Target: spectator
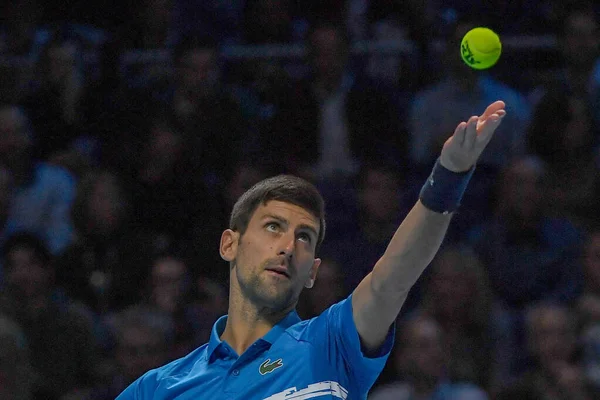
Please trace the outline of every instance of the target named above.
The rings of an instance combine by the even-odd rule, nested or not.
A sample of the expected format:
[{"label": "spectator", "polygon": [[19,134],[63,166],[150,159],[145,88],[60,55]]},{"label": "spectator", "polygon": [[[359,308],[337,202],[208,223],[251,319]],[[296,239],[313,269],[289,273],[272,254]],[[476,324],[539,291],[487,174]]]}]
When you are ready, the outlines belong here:
[{"label": "spectator", "polygon": [[9,170],[13,177],[14,190],[11,196],[9,213],[3,233],[0,233],[0,244],[3,237],[22,231],[31,231],[41,236],[53,254],[59,254],[71,243],[73,236],[73,228],[69,214],[75,192],[76,183],[73,177],[62,168],[43,162],[37,162],[33,157],[35,138],[26,114],[22,109],[14,105],[0,107],[0,163]]},{"label": "spectator", "polygon": [[488,387],[498,360],[494,356],[494,328],[492,316],[492,294],[484,267],[479,259],[470,249],[456,246],[449,246],[440,251],[431,263],[426,282],[423,288],[421,306],[416,312],[434,319],[439,323],[444,332],[444,348],[448,349],[447,374],[451,381],[470,382],[484,388]]},{"label": "spectator", "polygon": [[11,319],[0,313],[0,398],[7,400],[33,400],[33,383],[35,378],[29,356],[29,350],[25,336],[21,327]]},{"label": "spectator", "polygon": [[[178,256],[166,253],[154,257],[150,268],[147,286],[144,296],[144,303],[149,307],[167,315],[172,319],[174,325],[173,344],[169,352],[170,359],[179,358],[190,352],[196,347],[203,343],[200,337],[201,326],[212,324],[217,318],[211,318],[211,314],[207,315],[197,303],[195,287],[192,274],[186,260]],[[205,322],[206,318],[211,319]]]},{"label": "spectator", "polygon": [[85,79],[82,62],[83,55],[79,46],[73,39],[66,38],[63,32],[57,30],[51,40],[45,48],[36,67],[36,84],[33,91],[22,101],[31,120],[31,125],[36,133],[35,158],[45,160],[67,150],[75,138],[81,134],[81,102],[85,85]]},{"label": "spectator", "polygon": [[[182,127],[176,122],[176,118],[170,115],[153,116],[147,134],[137,151],[122,153],[123,158],[129,154],[131,158],[123,163],[123,168],[120,172],[131,194],[132,206],[132,222],[141,229],[159,232],[175,240],[187,240],[191,234],[194,222],[200,219],[210,219],[211,215],[203,211],[210,209],[212,198],[204,184],[201,168],[197,166],[198,160],[202,160],[193,145],[194,138],[186,137]],[[209,147],[203,150],[209,152]]]},{"label": "spectator", "polygon": [[547,91],[556,91],[566,93],[589,104],[594,113],[593,117],[596,124],[600,121],[600,115],[597,111],[600,98],[600,41],[598,37],[598,31],[600,27],[593,5],[588,1],[582,1],[560,2],[563,8],[559,15],[561,23],[558,29],[558,35],[559,65],[547,79],[531,93],[531,99],[534,104],[538,102]]},{"label": "spectator", "polygon": [[34,368],[33,374],[36,378],[34,387],[37,398],[54,399],[78,389],[89,387],[95,384],[99,373],[96,369],[98,365],[97,343],[95,342],[90,321],[63,296],[54,284],[54,271],[51,265],[51,255],[41,241],[26,232],[10,237],[3,247],[3,257],[5,265],[6,289],[2,294],[0,302],[0,310],[21,325],[31,352],[31,363]]},{"label": "spectator", "polygon": [[524,311],[528,305],[541,301],[551,301],[561,304],[571,304],[580,296],[582,288],[582,274],[580,260],[581,233],[568,219],[546,216],[542,203],[544,199],[543,182],[547,172],[543,163],[538,157],[528,156],[514,160],[502,173],[499,180],[495,206],[491,219],[470,231],[470,242],[486,267],[492,289],[498,301],[495,314],[497,326],[501,327],[502,345],[511,349],[503,357],[503,363],[508,366],[501,375],[512,379],[521,374],[524,364],[523,356],[525,347],[524,336]]},{"label": "spectator", "polygon": [[544,160],[548,169],[548,176],[545,182],[547,197],[546,211],[549,215],[568,218],[582,229],[588,229],[600,210],[600,142],[598,133],[589,104],[580,98],[562,91],[548,92],[537,105],[528,134],[528,142],[529,152],[537,155]]},{"label": "spectator", "polygon": [[499,182],[494,214],[491,220],[473,229],[470,235],[474,247],[487,268],[493,290],[503,304],[514,310],[522,309],[529,304],[543,300],[565,303],[573,302],[581,293],[582,275],[579,257],[581,242],[581,233],[568,219],[546,216],[542,202],[545,196],[543,185],[547,170],[542,161],[535,156],[526,156],[515,160],[504,169]]},{"label": "spectator", "polygon": [[[208,174],[223,170],[223,160],[236,161],[244,149],[246,142],[251,140],[248,136],[247,123],[243,117],[240,106],[225,89],[222,78],[218,49],[218,44],[210,38],[188,35],[179,40],[173,50],[174,73],[169,79],[154,82],[150,81],[145,89],[140,90],[137,94],[142,105],[148,102],[162,112],[173,116],[180,125],[186,144],[186,148],[193,149],[195,161],[200,164],[199,176],[203,177]],[[144,110],[144,115],[154,111]]]},{"label": "spectator", "polygon": [[514,386],[509,388],[509,392],[529,393],[542,399],[566,399],[591,400],[592,398],[588,392],[577,346],[577,325],[574,319],[572,310],[564,306],[553,304],[538,304],[533,306],[527,311],[526,326],[528,350],[533,359],[533,363],[530,368]]},{"label": "spectator", "polygon": [[374,389],[369,396],[369,400],[407,400],[416,398],[425,400],[444,399],[457,399],[485,400],[489,397],[482,389],[470,383],[456,382],[450,380],[446,373],[448,357],[445,351],[443,330],[435,319],[428,317],[420,316],[410,318],[398,327],[398,332],[394,350],[390,360],[393,373],[390,383]]},{"label": "spectator", "polygon": [[[333,198],[334,193],[324,192],[329,204],[336,205],[331,211],[330,224],[337,232],[331,232],[329,244],[325,243],[322,249],[322,256],[332,258],[344,266],[344,285],[348,288],[354,288],[370,271],[370,266],[374,265],[385,250],[400,221],[408,212],[416,194],[412,193],[412,189],[407,190],[406,181],[400,171],[388,165],[370,164],[365,164],[357,177],[357,193],[346,191],[341,191]],[[355,200],[354,204],[337,202],[338,197],[349,197]],[[411,307],[410,298],[403,308],[405,312]],[[419,290],[415,288],[414,293]]]},{"label": "spectator", "polygon": [[322,23],[313,27],[308,35],[309,63],[311,70],[310,76],[296,85],[293,92],[284,99],[278,114],[264,133],[265,143],[263,147],[268,157],[285,169],[299,173],[314,181],[321,179],[328,180],[347,177],[356,174],[361,163],[369,159],[386,159],[392,161],[402,160],[404,152],[402,131],[398,111],[391,100],[375,85],[355,75],[349,64],[349,44],[344,27],[329,23]]},{"label": "spectator", "polygon": [[117,310],[140,301],[139,288],[132,282],[142,282],[145,272],[143,268],[148,262],[151,254],[167,244],[162,244],[159,235],[137,227],[132,220],[132,213],[129,194],[117,176],[109,171],[99,170],[90,173],[80,182],[72,210],[73,221],[76,228],[76,239],[55,262],[58,284],[64,288],[70,297],[85,304],[98,314],[103,314],[111,310]]},{"label": "spectator", "polygon": [[145,372],[161,365],[170,360],[170,349],[172,344],[174,327],[173,322],[168,316],[158,311],[138,306],[132,306],[107,318],[106,323],[115,341],[114,352],[114,366],[108,384],[97,386],[90,396],[92,400],[111,400],[118,396],[128,385]]}]

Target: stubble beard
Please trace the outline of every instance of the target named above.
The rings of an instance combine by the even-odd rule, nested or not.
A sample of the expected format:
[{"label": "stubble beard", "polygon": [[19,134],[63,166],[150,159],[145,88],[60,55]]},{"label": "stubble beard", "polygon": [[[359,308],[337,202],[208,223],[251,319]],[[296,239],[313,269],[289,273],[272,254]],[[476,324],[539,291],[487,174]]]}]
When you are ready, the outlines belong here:
[{"label": "stubble beard", "polygon": [[267,308],[276,311],[282,310],[288,308],[294,301],[294,291],[291,282],[285,282],[277,283],[271,280],[266,276],[267,272],[264,270],[264,266],[257,268],[252,268],[252,273],[248,276],[244,276],[236,263],[235,267],[236,278],[240,287],[241,295],[246,299],[260,308]]}]

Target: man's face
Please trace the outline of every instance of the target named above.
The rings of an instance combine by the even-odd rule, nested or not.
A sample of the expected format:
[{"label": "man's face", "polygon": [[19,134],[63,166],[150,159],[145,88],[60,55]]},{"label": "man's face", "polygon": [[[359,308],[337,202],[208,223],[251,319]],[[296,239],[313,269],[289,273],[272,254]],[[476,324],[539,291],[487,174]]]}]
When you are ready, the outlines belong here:
[{"label": "man's face", "polygon": [[305,284],[311,286],[314,281],[321,259],[315,259],[315,251],[320,225],[318,218],[302,207],[279,201],[270,201],[257,208],[250,220],[246,232],[240,236],[234,232],[233,240],[237,241],[225,258],[232,262],[231,278],[232,284],[239,286],[241,295],[259,308],[278,311],[294,307]]}]

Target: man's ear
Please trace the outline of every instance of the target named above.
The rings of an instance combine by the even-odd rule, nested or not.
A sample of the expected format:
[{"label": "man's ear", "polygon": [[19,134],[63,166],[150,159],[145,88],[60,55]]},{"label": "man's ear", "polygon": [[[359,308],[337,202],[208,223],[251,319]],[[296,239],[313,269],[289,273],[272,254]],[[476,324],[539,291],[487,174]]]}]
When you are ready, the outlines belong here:
[{"label": "man's ear", "polygon": [[309,289],[313,287],[316,280],[318,269],[321,263],[321,259],[317,258],[316,257],[310,271],[309,278],[305,284],[305,287]]},{"label": "man's ear", "polygon": [[230,229],[226,229],[221,235],[220,246],[220,255],[222,259],[229,262],[233,261],[236,257],[237,253],[239,238],[239,233]]}]

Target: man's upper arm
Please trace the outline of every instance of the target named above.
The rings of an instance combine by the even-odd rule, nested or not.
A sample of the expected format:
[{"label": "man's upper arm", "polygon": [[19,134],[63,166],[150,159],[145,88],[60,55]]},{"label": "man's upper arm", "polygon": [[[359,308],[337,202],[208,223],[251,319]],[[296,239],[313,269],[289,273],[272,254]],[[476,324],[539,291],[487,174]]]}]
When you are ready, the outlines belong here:
[{"label": "man's upper arm", "polygon": [[389,298],[383,299],[379,299],[372,285],[372,272],[357,286],[352,297],[353,319],[358,333],[359,333],[363,347],[368,351],[377,351],[385,341],[389,330],[396,318],[409,292],[398,295],[391,302]]},{"label": "man's upper arm", "polygon": [[378,349],[371,351],[364,348],[353,318],[352,303],[352,295],[346,299],[330,307],[320,316],[311,322],[312,330],[323,330],[318,332],[309,332],[310,337],[325,337],[327,341],[321,341],[327,348],[323,349],[324,353],[329,355],[330,361],[338,371],[348,371],[351,382],[355,390],[360,391],[359,395],[365,395],[377,379],[384,367],[394,342],[394,329],[389,329],[386,338]]}]

